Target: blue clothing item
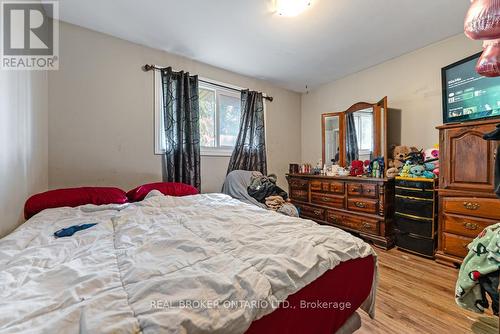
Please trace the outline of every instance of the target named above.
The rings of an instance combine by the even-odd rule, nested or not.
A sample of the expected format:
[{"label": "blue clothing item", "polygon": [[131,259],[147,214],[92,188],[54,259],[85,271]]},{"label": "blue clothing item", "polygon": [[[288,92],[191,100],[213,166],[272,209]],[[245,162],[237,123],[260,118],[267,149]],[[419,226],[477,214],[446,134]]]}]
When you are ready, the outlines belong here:
[{"label": "blue clothing item", "polygon": [[97,223],[91,223],[93,224],[88,224],[76,225],[66,228],[64,228],[55,232],[54,233],[55,238],[67,237],[71,236],[78,231],[87,229],[95,225],[97,225]]}]

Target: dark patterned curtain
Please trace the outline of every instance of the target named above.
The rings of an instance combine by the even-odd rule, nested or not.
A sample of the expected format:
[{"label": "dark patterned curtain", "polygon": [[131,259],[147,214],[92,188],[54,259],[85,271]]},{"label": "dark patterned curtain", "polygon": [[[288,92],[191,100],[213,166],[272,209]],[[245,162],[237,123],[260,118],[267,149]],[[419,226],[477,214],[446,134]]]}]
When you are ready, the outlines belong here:
[{"label": "dark patterned curtain", "polygon": [[190,76],[189,73],[182,72],[173,72],[170,67],[161,71],[162,85],[163,89],[164,123],[166,146],[166,150],[163,158],[162,173],[164,182],[179,182],[191,185],[200,189],[200,142],[199,119],[198,76]]},{"label": "dark patterned curtain", "polygon": [[355,160],[359,160],[359,151],[356,132],[355,122],[353,112],[349,113],[346,113],[346,131],[347,129],[346,136],[346,153],[347,163],[351,165],[351,162]]},{"label": "dark patterned curtain", "polygon": [[267,175],[267,165],[265,141],[264,108],[262,93],[253,91],[245,90],[241,94],[241,113],[240,128],[233,153],[230,160],[227,172],[228,174],[234,170],[260,171],[262,174]]}]

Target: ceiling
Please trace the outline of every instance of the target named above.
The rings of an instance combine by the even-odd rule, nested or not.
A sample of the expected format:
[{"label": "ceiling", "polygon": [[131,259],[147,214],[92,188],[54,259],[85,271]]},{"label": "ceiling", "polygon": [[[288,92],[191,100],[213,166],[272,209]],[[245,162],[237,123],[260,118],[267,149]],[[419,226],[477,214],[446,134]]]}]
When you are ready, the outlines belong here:
[{"label": "ceiling", "polygon": [[470,1],[464,0],[312,0],[312,5],[307,11],[296,17],[282,17],[272,13],[272,0],[119,0],[60,0],[60,16],[61,20],[147,46],[163,50],[241,74],[265,80],[292,90],[302,92],[345,76],[462,32],[464,18]]}]

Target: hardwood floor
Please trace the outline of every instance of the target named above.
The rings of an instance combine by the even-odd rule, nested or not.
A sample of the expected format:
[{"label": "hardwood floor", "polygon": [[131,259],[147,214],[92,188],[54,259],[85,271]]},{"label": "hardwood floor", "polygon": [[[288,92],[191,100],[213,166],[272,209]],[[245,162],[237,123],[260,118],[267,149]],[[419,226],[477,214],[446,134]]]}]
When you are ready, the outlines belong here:
[{"label": "hardwood floor", "polygon": [[482,315],[462,309],[455,304],[454,295],[455,283],[459,270],[438,264],[434,261],[394,249],[386,251],[375,248],[379,261],[379,284],[376,303],[376,315],[373,321],[365,312],[359,312],[361,316],[363,325],[357,333],[399,333],[409,334],[416,333],[420,334],[429,333],[435,334],[482,333],[499,333],[498,324],[498,317],[493,316],[491,311]]}]

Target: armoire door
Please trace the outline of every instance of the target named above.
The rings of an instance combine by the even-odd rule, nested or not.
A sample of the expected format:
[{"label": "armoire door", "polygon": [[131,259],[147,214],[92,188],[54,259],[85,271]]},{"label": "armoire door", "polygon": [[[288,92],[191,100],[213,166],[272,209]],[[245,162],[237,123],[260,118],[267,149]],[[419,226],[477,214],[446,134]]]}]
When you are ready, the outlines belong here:
[{"label": "armoire door", "polygon": [[447,128],[441,130],[440,139],[442,148],[440,166],[440,188],[484,192],[492,193],[494,188],[494,162],[496,158],[496,152],[497,142],[486,141],[482,138],[484,134],[489,132],[495,129],[495,124],[482,124],[466,123],[460,126]]}]

